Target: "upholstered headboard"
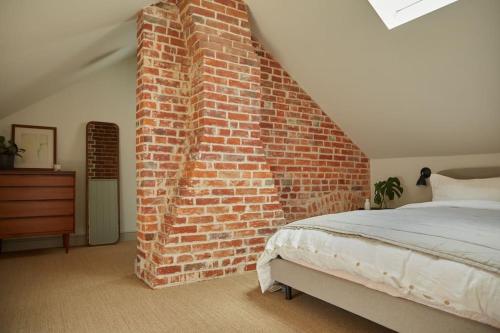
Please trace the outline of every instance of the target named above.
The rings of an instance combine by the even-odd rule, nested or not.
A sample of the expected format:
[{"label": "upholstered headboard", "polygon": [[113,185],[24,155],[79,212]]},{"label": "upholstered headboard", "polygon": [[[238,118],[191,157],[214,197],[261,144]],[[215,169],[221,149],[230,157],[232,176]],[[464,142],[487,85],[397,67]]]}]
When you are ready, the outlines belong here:
[{"label": "upholstered headboard", "polygon": [[481,178],[485,178],[500,177],[500,166],[495,166],[493,167],[485,167],[469,168],[449,169],[438,172],[438,174],[449,177],[457,179],[466,179]]}]

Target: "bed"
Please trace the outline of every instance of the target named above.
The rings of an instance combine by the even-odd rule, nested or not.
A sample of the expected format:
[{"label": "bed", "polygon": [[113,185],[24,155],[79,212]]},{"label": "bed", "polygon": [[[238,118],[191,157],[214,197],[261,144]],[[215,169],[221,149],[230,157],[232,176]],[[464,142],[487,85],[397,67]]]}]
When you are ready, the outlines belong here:
[{"label": "bed", "polygon": [[[321,216],[294,222],[285,226],[269,239],[266,248],[257,265],[259,280],[263,292],[277,282],[283,284],[287,300],[291,298],[293,288],[328,302],[399,332],[500,332],[500,200],[466,200],[443,200],[405,206],[396,210],[373,211],[359,211]],[[485,168],[481,169],[456,169],[439,173],[462,179],[500,177],[500,168]]]}]

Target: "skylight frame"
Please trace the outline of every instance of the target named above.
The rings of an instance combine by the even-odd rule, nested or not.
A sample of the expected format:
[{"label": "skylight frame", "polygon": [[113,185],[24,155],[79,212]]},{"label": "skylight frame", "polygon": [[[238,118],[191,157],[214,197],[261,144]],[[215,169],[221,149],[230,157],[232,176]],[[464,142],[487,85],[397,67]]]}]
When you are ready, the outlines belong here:
[{"label": "skylight frame", "polygon": [[418,18],[457,1],[459,0],[368,0],[369,2],[380,17],[389,30]]}]

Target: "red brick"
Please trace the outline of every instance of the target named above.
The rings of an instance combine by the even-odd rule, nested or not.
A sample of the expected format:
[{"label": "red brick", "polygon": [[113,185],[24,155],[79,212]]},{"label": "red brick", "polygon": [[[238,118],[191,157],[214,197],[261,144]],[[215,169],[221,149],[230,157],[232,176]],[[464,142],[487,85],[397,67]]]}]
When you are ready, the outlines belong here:
[{"label": "red brick", "polygon": [[223,214],[225,215],[220,215],[216,216],[216,220],[219,222],[236,221],[238,220],[238,215],[236,214]]},{"label": "red brick", "polygon": [[157,269],[157,273],[160,275],[171,274],[180,272],[182,270],[181,266],[167,266],[165,267],[161,267]]},{"label": "red brick", "polygon": [[195,233],[197,231],[197,227],[195,226],[172,226],[172,228],[170,229],[173,234],[191,233]]},{"label": "red brick", "polygon": [[185,243],[193,242],[207,241],[207,236],[204,234],[198,234],[200,235],[195,235],[181,236],[181,242],[187,242]]}]

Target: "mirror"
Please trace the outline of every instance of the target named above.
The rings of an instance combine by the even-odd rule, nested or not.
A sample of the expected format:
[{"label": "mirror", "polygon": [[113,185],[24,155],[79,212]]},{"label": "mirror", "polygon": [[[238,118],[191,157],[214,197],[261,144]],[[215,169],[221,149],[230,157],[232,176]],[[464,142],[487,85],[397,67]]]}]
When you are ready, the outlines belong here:
[{"label": "mirror", "polygon": [[87,243],[90,246],[111,244],[118,243],[120,236],[119,189],[119,129],[117,125],[113,123],[91,121],[87,124],[86,129],[86,209]]}]

